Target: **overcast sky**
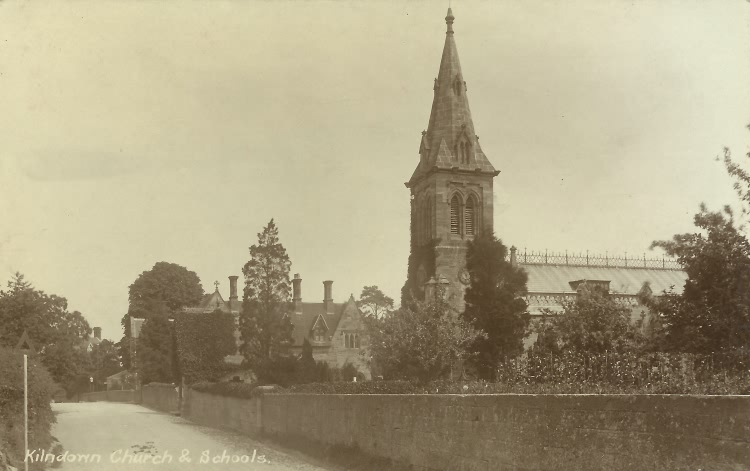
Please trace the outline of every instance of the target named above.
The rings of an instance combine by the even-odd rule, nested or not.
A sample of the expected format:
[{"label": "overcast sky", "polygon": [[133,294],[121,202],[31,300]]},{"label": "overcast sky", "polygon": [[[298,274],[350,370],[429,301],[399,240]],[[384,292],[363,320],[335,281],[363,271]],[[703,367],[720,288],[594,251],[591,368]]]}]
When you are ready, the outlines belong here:
[{"label": "overcast sky", "polygon": [[[159,261],[175,262],[196,272],[209,292],[217,279],[226,298],[229,275],[239,275],[258,232],[274,217],[292,261],[292,273],[302,273],[304,301],[322,301],[324,279],[334,279],[333,294],[338,303],[374,283],[398,301],[409,250],[409,192],[404,186],[417,163],[421,130],[426,129],[444,38],[447,1],[235,1],[94,1],[40,2],[4,0],[0,4],[0,275],[3,284],[18,270],[42,290],[63,296],[108,338],[120,339],[119,319],[127,310],[128,285]],[[716,209],[736,199],[718,156],[726,145],[739,157],[748,151],[750,114],[750,3],[743,0],[559,0],[453,1],[456,40],[477,133],[488,158],[501,173],[495,180],[495,232],[506,244],[536,250],[642,254],[653,240],[692,230],[692,217],[702,201]]]}]

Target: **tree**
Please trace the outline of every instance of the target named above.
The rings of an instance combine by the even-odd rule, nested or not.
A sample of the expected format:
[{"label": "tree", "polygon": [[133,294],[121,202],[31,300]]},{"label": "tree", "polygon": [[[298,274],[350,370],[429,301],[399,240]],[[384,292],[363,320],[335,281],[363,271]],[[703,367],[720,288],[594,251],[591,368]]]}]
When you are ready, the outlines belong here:
[{"label": "tree", "polygon": [[212,313],[189,313],[183,312],[176,315],[174,322],[176,352],[178,371],[187,384],[203,381],[216,381],[231,368],[224,360],[226,356],[235,353],[236,347],[234,335],[235,323],[233,315],[217,309]]},{"label": "tree", "polygon": [[631,323],[631,312],[629,307],[618,304],[607,292],[597,288],[584,285],[575,300],[564,302],[562,312],[557,314],[546,309],[544,319],[537,328],[539,335],[534,346],[534,353],[550,353],[555,354],[564,351],[579,353],[596,353],[633,351],[639,349],[645,342],[637,327]]},{"label": "tree", "polygon": [[157,262],[151,269],[142,273],[129,287],[129,313],[146,319],[149,312],[149,301],[159,301],[172,313],[178,312],[184,307],[198,305],[204,293],[200,280],[196,273],[174,263],[162,262]]},{"label": "tree", "polygon": [[81,344],[91,334],[91,328],[81,313],[77,311],[69,312],[66,299],[34,288],[31,283],[27,282],[22,274],[16,273],[7,285],[8,289],[0,292],[0,346],[14,347],[23,332],[27,331],[36,349],[40,352],[41,360],[57,383],[64,386],[71,384],[75,377],[86,372],[88,368],[88,358],[85,351],[81,349]]},{"label": "tree", "polygon": [[487,333],[487,337],[479,338],[472,348],[479,353],[471,362],[481,378],[494,381],[497,367],[504,359],[516,356],[523,352],[523,339],[526,335],[531,316],[526,312],[527,305],[523,298],[526,293],[527,274],[519,268],[513,266],[505,260],[507,249],[490,231],[480,234],[468,244],[466,267],[469,274],[470,283],[465,293],[465,309],[463,316],[479,329]]},{"label": "tree", "polygon": [[460,364],[472,355],[470,348],[484,334],[462,319],[446,299],[444,289],[438,285],[434,295],[425,302],[416,302],[413,309],[403,307],[393,315],[379,320],[379,328],[372,331],[370,345],[373,363],[381,370],[387,379],[416,379],[427,381],[443,378],[450,376],[455,365]]},{"label": "tree", "polygon": [[651,247],[660,247],[668,254],[677,258],[687,274],[687,279],[681,294],[666,292],[660,296],[646,301],[651,310],[659,314],[663,341],[662,349],[694,353],[707,353],[745,348],[750,344],[750,255],[750,244],[735,222],[733,210],[726,206],[723,212],[710,212],[703,204],[694,219],[695,225],[705,232],[678,234],[668,241],[655,241]]},{"label": "tree", "polygon": [[157,301],[150,301],[147,305],[149,314],[149,318],[145,321],[139,335],[136,354],[141,384],[147,384],[153,382],[171,383],[175,382],[177,378],[174,342],[173,327],[169,317],[170,313],[167,307]]},{"label": "tree", "polygon": [[[130,356],[130,318],[136,318],[149,319],[154,316],[161,317],[170,317],[179,312],[185,307],[197,305],[200,301],[204,293],[199,277],[195,273],[177,264],[165,262],[157,262],[151,269],[140,274],[136,280],[129,286],[129,309],[121,321],[124,332],[124,337],[118,344],[123,363],[127,369],[131,369],[133,365]],[[142,335],[150,335],[151,342],[161,337],[165,339],[164,319],[160,319],[150,327],[146,327],[148,322],[144,323]],[[172,358],[171,341],[156,350]],[[142,358],[158,360],[161,355],[149,355]],[[152,327],[158,331],[151,334],[147,333]],[[160,367],[156,364],[151,370],[160,371]],[[139,349],[142,342],[139,338]]]},{"label": "tree", "polygon": [[659,247],[671,256],[676,257],[688,276],[682,292],[678,294],[672,289],[656,297],[646,295],[643,300],[658,317],[656,338],[662,342],[658,347],[663,350],[699,353],[747,351],[750,340],[750,246],[747,237],[746,228],[742,222],[750,212],[750,174],[737,162],[733,160],[729,148],[724,148],[724,164],[727,172],[734,180],[733,186],[739,198],[739,221],[735,216],[736,212],[726,205],[721,212],[709,211],[705,204],[700,205],[700,210],[694,217],[694,224],[701,231],[676,235],[670,240],[653,241],[652,248]]},{"label": "tree", "polygon": [[263,362],[268,361],[281,354],[284,349],[291,341],[292,326],[289,316],[291,309],[291,285],[289,274],[291,263],[285,249],[279,240],[278,230],[273,218],[258,236],[258,243],[249,247],[250,259],[243,268],[245,283],[243,298],[243,311],[240,317],[240,331],[243,342],[241,351],[252,368],[260,368]]},{"label": "tree", "polygon": [[380,318],[388,315],[393,310],[394,300],[386,295],[376,286],[364,286],[360,298],[356,304],[363,312],[367,316],[375,318]]},{"label": "tree", "polygon": [[305,337],[302,348],[302,354],[297,364],[298,372],[298,378],[297,382],[301,384],[313,382],[317,381],[318,372],[317,365],[313,355],[313,350],[311,345],[307,338]]}]

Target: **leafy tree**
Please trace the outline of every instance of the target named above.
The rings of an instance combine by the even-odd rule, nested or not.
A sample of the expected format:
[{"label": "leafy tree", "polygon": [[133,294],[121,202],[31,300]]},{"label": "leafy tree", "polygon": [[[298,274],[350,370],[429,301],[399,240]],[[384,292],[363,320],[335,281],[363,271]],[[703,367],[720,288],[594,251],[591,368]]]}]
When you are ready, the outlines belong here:
[{"label": "leafy tree", "polygon": [[[129,286],[129,309],[121,321],[125,335],[118,344],[120,355],[127,370],[133,367],[130,351],[130,317],[148,320],[152,317],[160,317],[157,322],[148,327],[145,322],[140,336],[147,335],[152,342],[162,338],[167,343],[157,348],[155,345],[148,346],[153,350],[143,356],[139,354],[139,359],[158,361],[162,355],[172,358],[173,354],[171,336],[168,341],[163,317],[171,317],[185,307],[198,305],[204,293],[199,277],[195,273],[177,264],[165,262],[157,262],[151,269],[140,274],[136,280]],[[152,371],[161,371],[163,365],[146,366]],[[140,338],[138,342],[138,350],[143,343]],[[148,332],[156,328],[156,332]],[[172,372],[169,377],[175,377]]]},{"label": "leafy tree", "polygon": [[465,305],[464,318],[486,333],[486,337],[479,338],[471,348],[479,353],[470,361],[481,378],[494,381],[497,367],[505,358],[514,357],[523,352],[523,339],[526,335],[530,320],[525,300],[527,275],[522,269],[513,266],[505,260],[507,249],[490,231],[480,234],[468,244],[466,268],[470,276],[470,283],[465,294]]},{"label": "leafy tree", "polygon": [[558,314],[546,310],[545,315],[537,329],[539,335],[534,346],[534,353],[558,353],[565,351],[580,353],[595,353],[635,351],[644,345],[644,339],[638,327],[631,322],[631,311],[629,307],[618,304],[609,294],[602,290],[584,285],[575,300],[563,303],[563,311]]},{"label": "leafy tree", "polygon": [[371,347],[372,360],[388,379],[418,379],[422,381],[428,381],[450,376],[454,367],[471,356],[471,345],[484,335],[470,324],[462,319],[445,297],[444,288],[438,286],[433,297],[424,302],[415,302],[415,309],[403,308],[394,314],[379,321],[379,327],[371,332]]},{"label": "leafy tree", "polygon": [[675,235],[672,239],[652,242],[652,248],[659,247],[671,256],[676,257],[688,276],[682,292],[678,294],[670,290],[657,297],[644,297],[645,303],[657,314],[656,339],[661,342],[659,346],[662,350],[701,353],[747,350],[750,342],[750,246],[743,221],[750,212],[750,174],[737,162],[732,159],[730,150],[725,148],[724,162],[727,172],[734,180],[734,187],[739,198],[740,216],[729,206],[725,206],[722,211],[709,211],[705,204],[700,205],[700,210],[694,217],[694,224],[701,231]]},{"label": "leafy tree", "polygon": [[179,312],[182,308],[197,305],[200,301],[204,293],[200,280],[196,273],[176,264],[165,262],[157,262],[152,269],[144,272],[129,286],[129,314],[139,317],[148,318],[151,301],[159,301],[172,313]]},{"label": "leafy tree", "polygon": [[709,212],[705,205],[701,205],[700,212],[694,217],[695,225],[704,232],[675,235],[671,241],[655,241],[651,246],[663,248],[666,253],[677,258],[688,275],[682,294],[667,292],[656,298],[647,299],[647,305],[660,316],[662,348],[666,350],[700,353],[707,353],[746,347],[750,344],[750,255],[750,244],[735,222],[733,211],[727,206],[723,212]]},{"label": "leafy tree", "polygon": [[380,318],[388,315],[393,310],[394,304],[394,300],[386,295],[376,286],[364,286],[360,298],[356,304],[362,310],[365,315],[375,318]]},{"label": "leafy tree", "polygon": [[0,346],[14,347],[24,331],[27,331],[36,349],[40,352],[41,360],[56,382],[61,385],[69,385],[76,376],[86,372],[88,368],[88,358],[85,351],[81,349],[81,344],[91,334],[91,328],[81,313],[77,311],[68,312],[66,299],[55,295],[49,295],[42,291],[34,288],[19,272],[7,284],[8,289],[0,292]]},{"label": "leafy tree", "polygon": [[173,327],[169,317],[170,313],[168,308],[157,301],[148,302],[149,317],[144,323],[139,335],[136,352],[138,369],[141,383],[146,384],[153,382],[173,383],[177,378],[175,355]]},{"label": "leafy tree", "polygon": [[268,361],[281,354],[284,349],[291,341],[292,326],[289,316],[291,309],[291,286],[289,275],[291,263],[285,249],[279,240],[278,230],[272,219],[258,236],[258,243],[249,247],[250,259],[243,268],[245,283],[243,298],[243,311],[240,317],[240,329],[243,342],[241,351],[252,368],[261,368],[263,361]]}]

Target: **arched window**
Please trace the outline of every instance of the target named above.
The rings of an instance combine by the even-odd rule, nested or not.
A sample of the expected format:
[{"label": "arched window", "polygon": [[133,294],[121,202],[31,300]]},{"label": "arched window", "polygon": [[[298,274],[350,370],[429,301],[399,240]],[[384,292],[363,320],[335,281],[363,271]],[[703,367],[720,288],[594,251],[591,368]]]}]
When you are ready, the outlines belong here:
[{"label": "arched window", "polygon": [[450,233],[454,235],[460,235],[460,221],[459,217],[460,209],[460,204],[458,196],[455,194],[451,200],[450,207]]},{"label": "arched window", "polygon": [[355,334],[355,348],[360,348],[360,339],[358,334]]},{"label": "arched window", "polygon": [[427,207],[427,227],[426,236],[428,241],[432,239],[432,230],[433,208],[433,201],[431,197],[429,197]]},{"label": "arched window", "polygon": [[476,229],[476,206],[475,201],[473,197],[469,197],[466,204],[464,212],[464,223],[465,235],[475,235]]},{"label": "arched window", "polygon": [[345,337],[345,348],[350,348],[350,338],[349,334],[346,334]]},{"label": "arched window", "polygon": [[431,237],[431,225],[430,221],[431,211],[431,202],[428,195],[423,206],[422,231],[422,241],[425,242],[429,241]]}]

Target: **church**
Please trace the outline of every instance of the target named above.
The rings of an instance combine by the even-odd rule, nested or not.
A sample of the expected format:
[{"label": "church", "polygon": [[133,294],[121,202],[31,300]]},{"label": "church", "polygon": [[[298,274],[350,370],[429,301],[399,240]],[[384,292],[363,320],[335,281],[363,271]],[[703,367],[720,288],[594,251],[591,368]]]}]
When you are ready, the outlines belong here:
[{"label": "church", "polygon": [[[490,161],[481,146],[469,107],[467,82],[460,65],[453,27],[455,18],[450,8],[445,19],[447,30],[438,75],[433,84],[434,97],[427,129],[422,133],[419,149],[419,160],[411,177],[405,184],[410,191],[411,205],[411,256],[406,288],[420,298],[430,286],[439,283],[445,287],[447,297],[460,312],[464,310],[464,292],[470,280],[465,269],[467,245],[480,231],[493,229],[493,180],[500,172]],[[528,275],[526,302],[532,318],[540,318],[543,308],[559,312],[563,301],[574,299],[583,284],[593,284],[608,291],[616,301],[630,307],[634,321],[647,309],[638,302],[638,294],[643,289],[649,289],[656,294],[672,287],[679,292],[684,285],[686,275],[675,261],[622,256],[536,252],[519,251],[511,246],[508,262],[524,269]],[[533,335],[525,342],[528,347],[536,339]]]},{"label": "church", "polygon": [[[450,8],[445,18],[447,29],[438,75],[433,84],[434,95],[427,129],[422,131],[416,168],[405,185],[410,190],[411,228],[410,237],[411,251],[407,281],[404,288],[419,298],[436,283],[444,286],[447,297],[460,313],[464,307],[464,293],[470,280],[465,267],[467,245],[480,231],[493,229],[494,178],[500,173],[482,149],[469,108],[467,81],[461,69],[453,27],[455,18]],[[532,318],[539,318],[544,310],[561,311],[562,302],[574,299],[582,285],[592,284],[610,293],[616,301],[630,308],[632,320],[637,320],[646,309],[637,300],[642,289],[649,289],[655,294],[671,288],[679,292],[684,285],[686,274],[674,260],[637,257],[568,253],[529,252],[511,247],[508,256],[509,263],[524,269],[528,276],[526,301]],[[350,362],[369,379],[370,373],[365,353],[368,339],[363,317],[352,295],[345,303],[334,303],[332,293],[332,281],[325,281],[322,302],[302,302],[302,278],[296,273],[293,279],[293,353],[300,355],[305,339],[311,344],[314,358],[336,368]],[[237,322],[242,306],[237,294],[237,276],[230,276],[230,297],[225,301],[218,289],[204,297],[199,305],[185,310],[189,312],[211,312],[217,309],[234,315]],[[239,350],[226,361],[239,364],[242,360]],[[525,341],[527,348],[536,339],[533,335]],[[237,331],[234,338],[238,347],[241,342]],[[140,326],[134,326],[135,338]]]}]

